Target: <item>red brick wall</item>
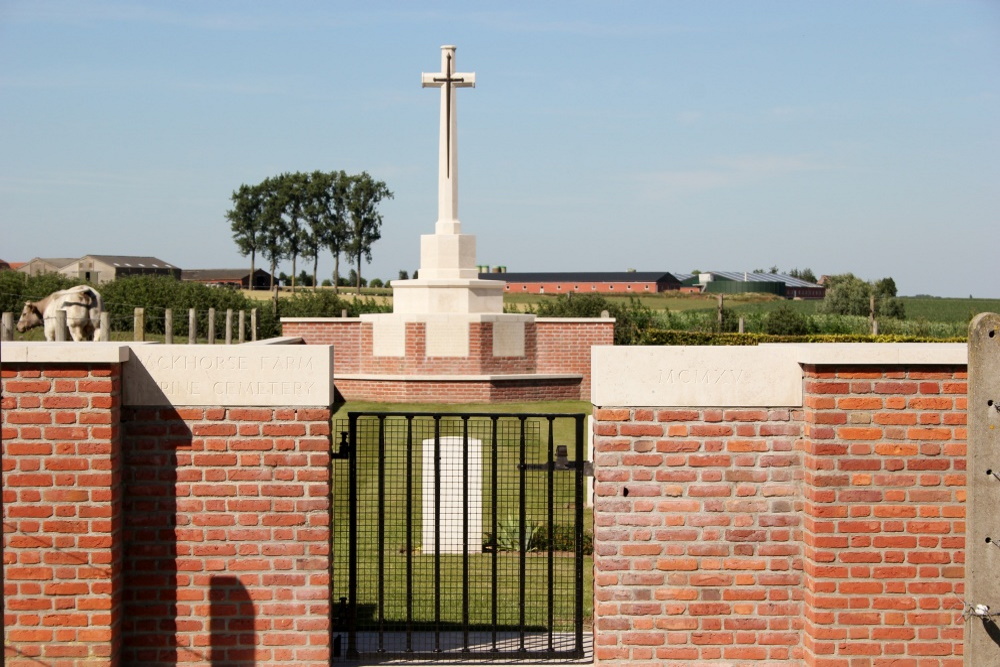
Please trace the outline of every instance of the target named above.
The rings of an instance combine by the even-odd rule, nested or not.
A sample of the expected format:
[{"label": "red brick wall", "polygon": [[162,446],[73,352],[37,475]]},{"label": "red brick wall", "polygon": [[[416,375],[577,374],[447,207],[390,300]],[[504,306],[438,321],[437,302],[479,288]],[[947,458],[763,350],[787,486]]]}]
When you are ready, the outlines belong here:
[{"label": "red brick wall", "polygon": [[376,380],[341,379],[337,381],[338,392],[347,400],[361,400],[381,402],[438,402],[471,403],[541,401],[576,400],[586,400],[581,391],[580,383],[577,379],[520,380],[447,381]]},{"label": "red brick wall", "polygon": [[[406,324],[406,357],[373,357],[371,325],[357,320],[329,319],[282,321],[283,335],[302,337],[307,344],[330,344],[334,345],[335,383],[340,397],[348,400],[403,401],[415,400],[465,402],[586,399],[591,391],[591,348],[595,345],[612,345],[614,338],[614,320],[538,319],[525,327],[525,357],[492,357],[492,326],[489,322],[470,325],[470,357],[426,357],[425,324],[412,322]],[[413,386],[397,380],[359,379],[341,376],[363,374],[369,375],[487,375],[510,374],[578,374],[582,378],[570,389],[566,380],[454,382],[429,382],[415,378]]]},{"label": "red brick wall", "polygon": [[2,371],[3,451],[5,659],[7,665],[113,664],[120,654],[122,558],[121,438],[118,424],[121,398],[120,366],[95,364],[53,365],[42,368],[6,363]]},{"label": "red brick wall", "polygon": [[536,319],[538,335],[536,372],[541,373],[580,373],[583,377],[581,384],[581,397],[586,398],[590,396],[591,388],[591,347],[601,345],[612,345],[614,341],[614,319],[588,320],[562,320],[554,319]]},{"label": "red brick wall", "polygon": [[226,664],[328,665],[329,658],[330,409],[253,408],[122,408],[120,364],[3,364],[3,426],[4,582],[6,661],[7,665]]},{"label": "red brick wall", "polygon": [[961,597],[964,566],[965,367],[806,367],[803,409],[651,408],[599,406],[595,414],[595,653],[598,664],[800,664],[818,667],[892,666],[956,667],[962,663]]},{"label": "red brick wall", "polygon": [[[407,322],[406,327],[406,354],[402,357],[373,356],[372,325],[363,323],[361,337],[361,373],[393,375],[457,375],[514,374],[531,372],[535,365],[536,332],[534,324],[525,325],[525,355],[516,357],[493,357],[493,323],[469,323],[469,355],[464,357],[435,357],[426,355],[426,324],[417,322]],[[334,370],[339,372],[339,365]]]},{"label": "red brick wall", "polygon": [[868,659],[886,665],[961,666],[963,628],[960,615],[964,573],[966,414],[967,375],[964,367],[921,368],[883,367],[805,367],[805,372],[805,430],[802,446],[804,457],[804,574],[807,599],[803,643],[807,664],[828,667],[848,667]]},{"label": "red brick wall", "polygon": [[334,345],[336,373],[358,373],[361,367],[361,339],[362,323],[360,319],[352,318],[343,319],[333,318],[318,319],[282,320],[282,336],[301,337],[306,344],[327,345]]}]

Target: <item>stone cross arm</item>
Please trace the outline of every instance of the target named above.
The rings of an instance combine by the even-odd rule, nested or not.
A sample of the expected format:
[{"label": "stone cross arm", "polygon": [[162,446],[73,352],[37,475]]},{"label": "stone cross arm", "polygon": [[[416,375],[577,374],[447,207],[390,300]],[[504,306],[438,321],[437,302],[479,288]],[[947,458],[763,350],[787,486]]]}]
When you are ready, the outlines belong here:
[{"label": "stone cross arm", "polygon": [[421,79],[422,87],[440,87],[450,82],[452,87],[475,87],[475,73],[452,73],[442,72],[440,73],[421,73]]}]

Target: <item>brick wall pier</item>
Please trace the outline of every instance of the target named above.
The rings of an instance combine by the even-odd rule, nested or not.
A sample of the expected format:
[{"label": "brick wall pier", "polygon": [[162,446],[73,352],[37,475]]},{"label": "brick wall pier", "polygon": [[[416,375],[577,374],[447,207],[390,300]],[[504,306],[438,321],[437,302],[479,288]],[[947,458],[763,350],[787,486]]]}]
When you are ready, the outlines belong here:
[{"label": "brick wall pier", "polygon": [[812,667],[957,667],[962,664],[963,634],[962,604],[965,556],[966,354],[964,345],[827,345],[748,348],[598,348],[595,352],[595,652],[598,665],[806,665]]},{"label": "brick wall pier", "polygon": [[[227,664],[328,665],[330,656],[330,368],[315,351],[302,358],[305,347],[242,346],[219,349],[206,346],[150,346],[133,349],[119,344],[57,344],[4,342],[2,377],[3,415],[4,627],[5,665],[128,665]],[[239,368],[255,368],[253,382],[268,380],[260,365],[293,364],[304,358],[311,367],[297,370],[298,385],[268,385],[270,397],[240,395]],[[191,363],[179,373],[185,381],[156,376],[164,358]],[[176,383],[195,392],[180,398],[154,389]],[[309,377],[328,378],[305,391]],[[139,372],[141,354],[154,365]],[[253,399],[258,405],[232,405]],[[155,383],[142,386],[151,373]]]}]

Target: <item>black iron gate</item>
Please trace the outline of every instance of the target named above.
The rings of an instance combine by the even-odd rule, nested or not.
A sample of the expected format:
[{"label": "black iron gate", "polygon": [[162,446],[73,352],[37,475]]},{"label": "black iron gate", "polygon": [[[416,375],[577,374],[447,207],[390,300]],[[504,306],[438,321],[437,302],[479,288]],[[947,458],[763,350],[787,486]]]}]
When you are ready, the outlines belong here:
[{"label": "black iron gate", "polygon": [[342,596],[334,624],[334,658],[378,662],[384,660],[559,659],[584,658],[584,556],[592,550],[590,535],[584,531],[585,419],[583,414],[524,414],[352,412],[335,426],[342,434],[340,457],[347,460],[334,471],[334,591]]}]

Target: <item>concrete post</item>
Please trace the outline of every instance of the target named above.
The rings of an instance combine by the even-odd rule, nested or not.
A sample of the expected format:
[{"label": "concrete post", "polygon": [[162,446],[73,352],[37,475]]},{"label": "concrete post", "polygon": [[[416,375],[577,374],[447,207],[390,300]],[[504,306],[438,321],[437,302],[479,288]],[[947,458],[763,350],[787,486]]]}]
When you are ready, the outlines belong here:
[{"label": "concrete post", "polygon": [[208,337],[207,344],[214,344],[216,336],[215,317],[215,308],[209,308],[208,313]]},{"label": "concrete post", "polygon": [[134,311],[134,331],[133,340],[136,341],[141,342],[145,340],[144,335],[145,323],[144,308],[140,307],[136,307]]},{"label": "concrete post", "polygon": [[172,309],[166,308],[164,317],[165,344],[173,344],[173,318]]},{"label": "concrete post", "polygon": [[13,339],[14,326],[15,326],[12,312],[4,312],[2,315],[2,327],[0,327],[0,340],[5,341],[12,341]]},{"label": "concrete post", "polygon": [[195,308],[189,309],[188,336],[188,343],[193,345],[197,343],[197,317]]},{"label": "concrete post", "polygon": [[246,320],[245,316],[246,314],[245,310],[241,309],[238,314],[238,343],[242,345],[245,341],[245,330]]},{"label": "concrete post", "polygon": [[224,338],[226,345],[231,345],[233,340],[233,310],[229,307],[226,311],[225,328]]},{"label": "concrete post", "polygon": [[258,341],[258,309],[254,307],[251,311],[251,341]]},{"label": "concrete post", "polygon": [[100,336],[99,340],[104,341],[110,341],[110,313],[105,311],[100,313]]},{"label": "concrete post", "polygon": [[65,310],[57,310],[55,314],[56,316],[55,341],[62,342],[69,340],[66,314]]},{"label": "concrete post", "polygon": [[1000,649],[997,638],[1000,634],[1000,523],[997,509],[1000,505],[1000,314],[982,312],[971,321],[968,340],[968,361],[969,391],[968,395],[967,492],[966,510],[968,518],[966,536],[965,601],[969,618],[965,625],[964,652],[964,667],[1000,664]]}]

